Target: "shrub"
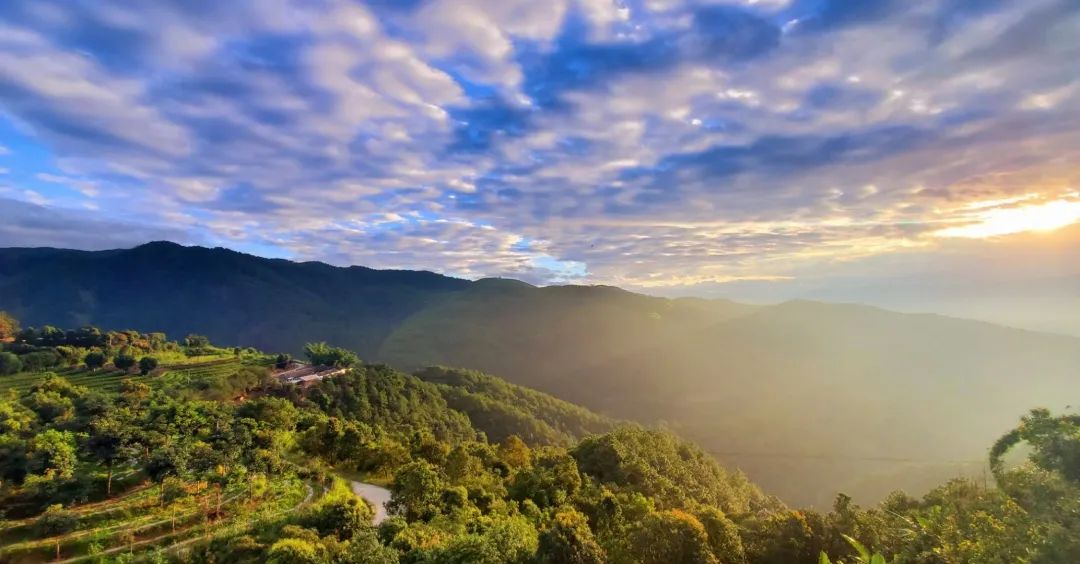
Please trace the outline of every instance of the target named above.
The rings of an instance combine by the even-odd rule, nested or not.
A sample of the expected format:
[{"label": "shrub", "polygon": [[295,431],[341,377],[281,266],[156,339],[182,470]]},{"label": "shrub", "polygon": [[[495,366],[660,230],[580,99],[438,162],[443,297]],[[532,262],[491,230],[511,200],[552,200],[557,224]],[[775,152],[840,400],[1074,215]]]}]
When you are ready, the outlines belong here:
[{"label": "shrub", "polygon": [[159,363],[157,359],[153,357],[145,356],[138,362],[140,373],[144,376],[148,374],[152,371],[158,367]]},{"label": "shrub", "polygon": [[88,369],[98,369],[104,366],[107,357],[101,352],[93,351],[86,354],[84,358],[84,363]]},{"label": "shrub", "polygon": [[54,504],[49,506],[45,512],[36,520],[34,527],[38,535],[42,537],[48,537],[67,533],[73,531],[78,527],[79,521],[78,516],[72,512],[63,509],[63,506],[59,504]]},{"label": "shrub", "polygon": [[135,357],[124,354],[117,354],[113,359],[113,365],[120,370],[129,371],[136,363]]},{"label": "shrub", "polygon": [[7,352],[0,352],[0,375],[7,375],[16,373],[21,371],[23,365],[21,360],[17,355]]},{"label": "shrub", "polygon": [[283,369],[287,367],[291,359],[290,355],[286,354],[279,354],[275,361],[275,367],[279,369]]},{"label": "shrub", "polygon": [[33,352],[22,355],[21,360],[23,370],[30,372],[37,372],[42,371],[48,368],[53,367],[60,363],[60,357],[54,352],[48,350]]}]

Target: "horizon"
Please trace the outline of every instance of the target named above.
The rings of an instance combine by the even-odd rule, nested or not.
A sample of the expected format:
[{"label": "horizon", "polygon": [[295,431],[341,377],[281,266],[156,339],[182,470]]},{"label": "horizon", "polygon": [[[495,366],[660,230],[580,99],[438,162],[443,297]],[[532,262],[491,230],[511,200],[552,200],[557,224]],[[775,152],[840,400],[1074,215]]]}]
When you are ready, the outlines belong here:
[{"label": "horizon", "polygon": [[171,4],[139,7],[12,1],[0,13],[0,245],[103,249],[160,239],[239,250],[266,257],[396,269],[423,269],[468,279],[503,276],[537,284],[603,284],[659,296],[723,297],[756,304],[806,299],[863,303],[908,312],[932,312],[1045,331],[1080,335],[1080,250],[1080,86],[1071,70],[1080,47],[1069,33],[1080,9],[1068,0],[909,3],[814,0],[629,2],[565,0],[541,5],[427,0],[400,4],[336,0],[314,4],[285,1],[277,5],[242,1],[195,11]]},{"label": "horizon", "polygon": [[894,313],[913,315],[934,315],[968,321],[987,323],[1006,328],[1080,339],[1080,325],[1076,332],[1048,330],[1001,322],[1000,320],[954,315],[937,311],[906,311],[873,303],[845,300],[833,300],[802,297],[790,297],[773,301],[760,301],[736,299],[728,296],[682,295],[667,295],[660,293],[653,293],[646,289],[630,289],[608,284],[564,282],[542,283],[534,283],[512,277],[498,276],[470,278],[437,272],[429,269],[404,269],[378,268],[360,264],[335,264],[319,260],[299,261],[288,258],[263,256],[258,254],[222,246],[212,247],[194,244],[187,244],[166,240],[153,240],[127,247],[88,250],[57,247],[0,247],[0,250],[8,248],[35,249],[45,249],[67,251],[94,252],[131,250],[145,246],[157,244],[175,245],[186,249],[223,250],[257,258],[273,260],[284,260],[295,264],[314,263],[345,269],[354,267],[365,268],[370,270],[427,273],[473,282],[484,280],[509,280],[526,284],[536,288],[567,286],[613,288],[649,296],[672,299],[686,298],[690,299],[721,300],[756,306],[776,306],[796,302],[818,303],[829,305],[852,306],[874,308]]}]

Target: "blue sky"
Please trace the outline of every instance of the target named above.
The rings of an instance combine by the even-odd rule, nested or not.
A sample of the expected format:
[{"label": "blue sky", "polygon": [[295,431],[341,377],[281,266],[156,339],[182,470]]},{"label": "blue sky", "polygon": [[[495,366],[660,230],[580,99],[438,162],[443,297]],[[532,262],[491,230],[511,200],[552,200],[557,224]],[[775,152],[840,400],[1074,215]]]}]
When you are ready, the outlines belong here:
[{"label": "blue sky", "polygon": [[510,276],[536,283],[605,283],[663,295],[727,296],[764,301],[809,296],[963,314],[1040,328],[1073,331],[1064,308],[1080,305],[1080,237],[1074,224],[1080,217],[1080,4],[1069,0],[866,0],[643,0],[181,1],[154,2],[7,0],[0,7],[0,246],[124,247],[155,239],[235,248],[261,255],[389,268],[422,268],[465,277]]}]

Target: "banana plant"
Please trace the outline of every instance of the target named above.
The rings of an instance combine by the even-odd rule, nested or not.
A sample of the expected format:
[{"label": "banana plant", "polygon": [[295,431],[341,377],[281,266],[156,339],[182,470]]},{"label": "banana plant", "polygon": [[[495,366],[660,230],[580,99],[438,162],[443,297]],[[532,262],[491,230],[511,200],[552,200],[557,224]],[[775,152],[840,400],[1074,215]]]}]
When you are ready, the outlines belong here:
[{"label": "banana plant", "polygon": [[[871,553],[869,549],[859,541],[847,535],[842,535],[845,540],[854,548],[858,555],[855,558],[854,563],[859,564],[888,564],[888,562],[882,554],[878,553]],[[823,550],[819,555],[819,564],[833,564],[828,555]],[[845,564],[841,561],[838,561],[834,564]]]}]

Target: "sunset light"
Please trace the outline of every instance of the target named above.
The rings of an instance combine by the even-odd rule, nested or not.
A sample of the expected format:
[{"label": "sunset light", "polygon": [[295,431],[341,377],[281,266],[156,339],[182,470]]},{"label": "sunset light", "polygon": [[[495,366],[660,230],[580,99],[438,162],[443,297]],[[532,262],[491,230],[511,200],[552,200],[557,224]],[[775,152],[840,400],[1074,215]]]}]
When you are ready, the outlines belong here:
[{"label": "sunset light", "polygon": [[978,223],[945,229],[935,234],[941,237],[986,238],[1032,231],[1052,231],[1080,221],[1080,201],[1064,200],[1056,200],[1048,203],[1011,208],[995,208],[980,212],[977,218]]},{"label": "sunset light", "polygon": [[1080,0],[82,0],[0,0],[0,563],[117,561],[491,564],[1080,563]]}]

